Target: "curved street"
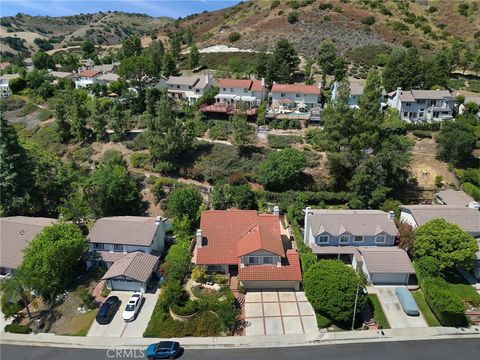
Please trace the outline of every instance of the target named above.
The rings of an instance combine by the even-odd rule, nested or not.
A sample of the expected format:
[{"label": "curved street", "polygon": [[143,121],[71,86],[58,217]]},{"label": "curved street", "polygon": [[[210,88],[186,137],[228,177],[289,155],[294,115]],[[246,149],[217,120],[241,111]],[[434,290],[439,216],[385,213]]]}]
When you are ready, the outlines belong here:
[{"label": "curved street", "polygon": [[[454,359],[463,360],[478,359],[480,352],[480,341],[478,338],[460,339],[390,342],[334,345],[324,345],[283,348],[212,350],[204,350],[186,349],[180,360],[246,360],[250,359],[261,360],[299,360],[303,359],[366,360],[383,358],[391,360],[449,360]],[[142,350],[129,349],[125,350],[119,349],[101,350],[49,347],[37,347],[6,345],[1,345],[1,360],[36,360],[41,359],[58,360],[62,359],[77,360],[140,359],[145,358]]]}]

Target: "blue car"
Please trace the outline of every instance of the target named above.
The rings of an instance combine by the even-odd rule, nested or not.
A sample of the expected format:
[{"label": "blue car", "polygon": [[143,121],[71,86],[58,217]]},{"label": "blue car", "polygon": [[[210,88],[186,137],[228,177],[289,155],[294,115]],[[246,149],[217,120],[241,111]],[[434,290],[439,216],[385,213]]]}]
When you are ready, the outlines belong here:
[{"label": "blue car", "polygon": [[146,351],[146,355],[149,360],[158,359],[175,359],[180,353],[181,348],[179,342],[169,341],[162,341],[160,342],[149,345]]}]

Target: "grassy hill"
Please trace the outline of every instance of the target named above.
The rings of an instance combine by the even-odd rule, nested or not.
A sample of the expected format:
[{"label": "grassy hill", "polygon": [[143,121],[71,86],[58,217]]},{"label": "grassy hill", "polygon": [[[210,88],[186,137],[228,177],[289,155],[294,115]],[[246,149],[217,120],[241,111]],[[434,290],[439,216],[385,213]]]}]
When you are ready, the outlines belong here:
[{"label": "grassy hill", "polygon": [[132,35],[143,36],[153,34],[173,20],[166,17],[152,17],[144,14],[116,12],[102,12],[90,14],[82,14],[71,16],[54,17],[42,16],[33,16],[22,14],[14,16],[0,18],[0,35],[2,39],[2,51],[8,51],[14,53],[20,52],[35,51],[42,47],[46,50],[79,45],[87,37],[94,40],[97,44],[106,46],[118,44],[125,38]]},{"label": "grassy hill", "polygon": [[[298,51],[305,55],[313,55],[318,44],[323,39],[330,36],[342,52],[350,52],[354,49],[370,46],[413,44],[425,50],[441,47],[445,42],[454,37],[458,37],[469,42],[480,42],[480,3],[476,5],[473,1],[465,3],[471,4],[467,10],[460,10],[459,5],[466,2],[457,0],[444,1],[440,0],[275,0],[261,0],[241,3],[235,6],[216,11],[192,15],[181,21],[181,26],[193,28],[195,35],[195,40],[203,47],[219,44],[226,44],[241,48],[257,49],[264,47],[271,49],[279,38],[285,37],[294,43]],[[231,33],[240,33],[239,40],[232,41]],[[477,31],[477,40],[473,37]]]}]

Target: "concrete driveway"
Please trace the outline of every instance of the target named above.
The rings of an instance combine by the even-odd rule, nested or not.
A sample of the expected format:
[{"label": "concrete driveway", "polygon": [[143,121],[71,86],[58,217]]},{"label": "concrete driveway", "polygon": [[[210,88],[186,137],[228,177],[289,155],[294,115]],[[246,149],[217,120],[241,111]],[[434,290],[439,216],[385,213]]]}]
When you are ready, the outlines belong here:
[{"label": "concrete driveway", "polygon": [[245,299],[245,320],[247,323],[245,330],[246,335],[275,335],[317,333],[318,329],[314,310],[306,298],[304,292],[284,291],[261,291],[257,292],[247,292]]},{"label": "concrete driveway", "polygon": [[144,294],[144,301],[139,313],[134,321],[127,323],[123,322],[122,315],[123,311],[128,301],[133,293],[126,291],[112,291],[110,296],[117,296],[122,302],[117,312],[110,323],[106,325],[100,325],[94,320],[86,336],[118,337],[143,337],[143,333],[147,326],[153,312],[160,290],[157,290],[155,294],[149,293]]},{"label": "concrete driveway", "polygon": [[399,286],[375,286],[377,293],[378,298],[391,327],[392,328],[400,328],[423,327],[428,327],[428,325],[424,319],[422,313],[418,316],[408,316],[403,310],[395,293],[395,288]]}]

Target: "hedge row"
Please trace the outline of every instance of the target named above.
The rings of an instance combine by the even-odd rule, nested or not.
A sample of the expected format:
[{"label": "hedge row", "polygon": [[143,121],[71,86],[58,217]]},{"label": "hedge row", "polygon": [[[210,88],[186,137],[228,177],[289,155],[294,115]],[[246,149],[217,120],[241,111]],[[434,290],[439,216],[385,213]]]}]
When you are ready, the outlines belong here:
[{"label": "hedge row", "polygon": [[316,263],[317,259],[315,255],[313,254],[311,250],[303,241],[303,237],[298,223],[293,212],[293,207],[290,207],[287,215],[293,234],[297,249],[299,253],[301,262],[302,270],[304,274],[312,265]]},{"label": "hedge row", "polygon": [[476,201],[480,201],[480,188],[469,182],[466,182],[462,184],[462,187],[463,191],[470,195]]},{"label": "hedge row", "polygon": [[28,326],[19,324],[9,324],[4,327],[4,331],[6,332],[22,334],[26,334],[30,333],[30,330]]},{"label": "hedge row", "polygon": [[447,285],[445,280],[441,278],[428,278],[423,281],[422,288],[424,292],[426,302],[437,318],[443,326],[454,326],[452,327],[466,326],[468,323],[465,313],[466,308],[460,297],[456,294],[447,288]]}]

